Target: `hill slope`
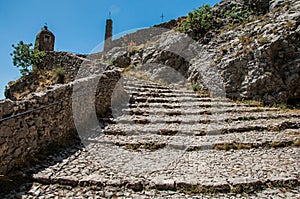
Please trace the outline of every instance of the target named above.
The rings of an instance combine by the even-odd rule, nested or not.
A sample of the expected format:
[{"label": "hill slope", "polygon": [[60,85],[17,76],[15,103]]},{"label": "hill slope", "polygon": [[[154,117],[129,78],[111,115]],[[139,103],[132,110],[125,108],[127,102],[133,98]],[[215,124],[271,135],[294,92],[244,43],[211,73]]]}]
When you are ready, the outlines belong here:
[{"label": "hill slope", "polygon": [[[211,18],[204,23],[210,24],[208,28],[203,30],[203,26],[196,27],[188,24],[189,29],[183,28],[190,17],[183,18],[153,27],[152,34],[148,33],[151,29],[142,31],[126,36],[122,42],[118,41],[117,45],[123,42],[123,47],[116,48],[107,55],[114,54],[110,59],[116,59],[119,55],[132,58],[131,64],[140,64],[153,63],[166,65],[182,72],[184,76],[201,87],[209,90],[210,85],[205,85],[201,73],[204,69],[212,68],[220,74],[227,98],[243,100],[257,100],[267,103],[285,103],[294,104],[299,103],[300,95],[300,59],[299,26],[300,22],[299,1],[294,0],[284,1],[274,1],[260,0],[256,2],[255,7],[250,9],[247,1],[240,0],[238,1],[223,1],[210,10]],[[188,39],[184,36],[164,28],[164,27],[178,29],[185,32],[189,35]],[[170,45],[174,50],[170,53]]]}]

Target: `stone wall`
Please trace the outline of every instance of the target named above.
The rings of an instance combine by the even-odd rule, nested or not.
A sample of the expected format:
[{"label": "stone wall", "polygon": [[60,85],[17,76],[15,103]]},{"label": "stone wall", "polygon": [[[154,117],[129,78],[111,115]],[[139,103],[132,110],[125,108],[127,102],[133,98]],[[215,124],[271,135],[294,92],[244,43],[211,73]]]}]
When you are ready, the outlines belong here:
[{"label": "stone wall", "polygon": [[60,67],[64,69],[65,73],[65,79],[64,77],[65,84],[74,80],[80,67],[84,61],[87,61],[87,56],[85,55],[77,55],[72,53],[66,52],[62,52],[48,51],[43,59],[43,62],[39,64],[40,71],[41,70],[52,70]]},{"label": "stone wall", "polygon": [[[6,89],[5,94],[6,98],[13,100],[23,99],[29,94],[37,91],[46,89],[48,87],[57,83],[55,78],[53,76],[57,68],[62,68],[64,71],[64,83],[68,83],[74,81],[80,68],[80,67],[84,65],[81,69],[87,72],[81,71],[81,73],[92,74],[98,70],[102,68],[107,68],[107,64],[100,63],[95,65],[95,63],[91,64],[90,57],[86,55],[77,55],[72,53],[66,52],[58,52],[48,51],[42,61],[38,66],[39,70],[35,67],[33,73],[25,77],[22,77],[18,80],[14,82],[10,82]],[[94,56],[101,56],[101,54],[95,54],[91,59],[95,60],[99,57]],[[40,83],[44,83],[43,87]]]},{"label": "stone wall", "polygon": [[128,47],[132,41],[135,45],[139,45],[144,44],[153,40],[157,36],[169,30],[169,29],[161,27],[149,27],[151,28],[142,29],[126,35],[118,39],[112,41],[112,48],[117,47]]},{"label": "stone wall", "polygon": [[[111,112],[110,107],[111,95],[116,83],[120,77],[120,72],[118,69],[106,70],[103,74],[95,75],[92,77],[80,79],[67,84],[57,85],[52,89],[37,93],[33,93],[30,100],[18,101],[12,101],[7,99],[0,102],[0,120],[7,117],[16,115],[28,111],[28,113],[20,115],[4,121],[0,121],[0,175],[4,175],[13,169],[18,168],[30,163],[31,159],[36,159],[38,154],[42,154],[49,150],[54,149],[60,146],[64,147],[68,145],[73,144],[79,141],[78,136],[74,122],[72,109],[74,108],[73,100],[79,100],[72,97],[73,89],[76,84],[86,91],[91,89],[82,87],[90,84],[82,84],[82,82],[87,82],[92,81],[97,83],[96,91],[94,93],[97,116],[101,117],[105,116]],[[81,110],[82,118],[87,118],[91,114],[90,110]],[[35,108],[42,108],[34,111],[29,111]],[[50,104],[52,106],[45,107]]]}]

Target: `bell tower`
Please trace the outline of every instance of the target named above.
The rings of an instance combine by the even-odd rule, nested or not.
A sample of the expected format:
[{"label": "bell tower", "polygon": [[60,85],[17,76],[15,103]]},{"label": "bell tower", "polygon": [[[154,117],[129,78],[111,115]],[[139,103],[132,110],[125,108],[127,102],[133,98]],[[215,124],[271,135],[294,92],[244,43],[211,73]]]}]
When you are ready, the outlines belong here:
[{"label": "bell tower", "polygon": [[34,50],[47,51],[53,51],[54,49],[55,36],[54,35],[51,31],[49,31],[47,26],[45,25],[39,33],[37,34],[35,43]]}]

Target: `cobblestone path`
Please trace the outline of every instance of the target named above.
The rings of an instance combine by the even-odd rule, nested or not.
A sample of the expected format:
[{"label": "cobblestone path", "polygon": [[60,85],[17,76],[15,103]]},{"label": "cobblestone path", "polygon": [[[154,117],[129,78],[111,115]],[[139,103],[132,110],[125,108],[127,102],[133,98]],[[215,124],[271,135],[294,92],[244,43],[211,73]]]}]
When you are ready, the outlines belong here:
[{"label": "cobblestone path", "polygon": [[205,94],[200,94],[184,88],[171,88],[144,80],[139,80],[128,76],[124,81],[124,88],[129,97],[128,101],[116,98],[115,108],[122,107],[122,111],[114,109],[114,118],[106,118],[104,128],[94,130],[93,135],[83,141],[84,145],[69,149],[54,156],[50,156],[48,162],[34,167],[33,183],[23,186],[20,191],[12,193],[6,198],[300,198],[300,157],[299,142],[300,112],[267,107],[262,107],[249,103],[239,103],[224,99],[212,98]]}]

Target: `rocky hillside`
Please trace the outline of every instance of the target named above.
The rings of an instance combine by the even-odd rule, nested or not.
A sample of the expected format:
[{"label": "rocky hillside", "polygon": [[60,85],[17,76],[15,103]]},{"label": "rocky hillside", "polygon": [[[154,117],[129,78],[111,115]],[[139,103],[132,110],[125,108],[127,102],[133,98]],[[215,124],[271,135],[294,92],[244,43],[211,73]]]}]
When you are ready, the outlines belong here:
[{"label": "rocky hillside", "polygon": [[299,11],[300,5],[300,1],[270,1],[270,12],[249,22],[240,24],[229,29],[226,27],[221,30],[220,34],[216,35],[208,45],[208,48],[218,50],[214,57],[214,63],[223,75],[225,82],[226,92],[229,97],[241,99],[252,99],[261,100],[268,103],[277,102],[286,102],[290,103],[299,102],[300,92],[299,88],[300,82],[300,64],[299,60],[300,56],[300,26],[300,15]]},{"label": "rocky hillside", "polygon": [[[299,34],[300,14],[299,10],[300,4],[298,0],[278,1],[257,0],[251,4],[247,0],[230,1],[224,0],[209,10],[213,20],[205,23],[212,23],[206,28],[189,25],[189,28],[183,28],[189,18],[187,17],[156,26],[152,32],[160,32],[159,36],[145,34],[145,30],[126,36],[124,42],[128,46],[115,48],[108,52],[107,59],[113,60],[121,66],[155,63],[170,67],[180,72],[190,81],[209,91],[212,85],[205,85],[201,71],[211,70],[218,71],[227,97],[240,100],[257,100],[268,104],[279,103],[298,104],[300,97],[300,68],[299,64],[300,52]],[[173,31],[167,31],[164,27],[182,31],[188,34],[188,38]]]}]

